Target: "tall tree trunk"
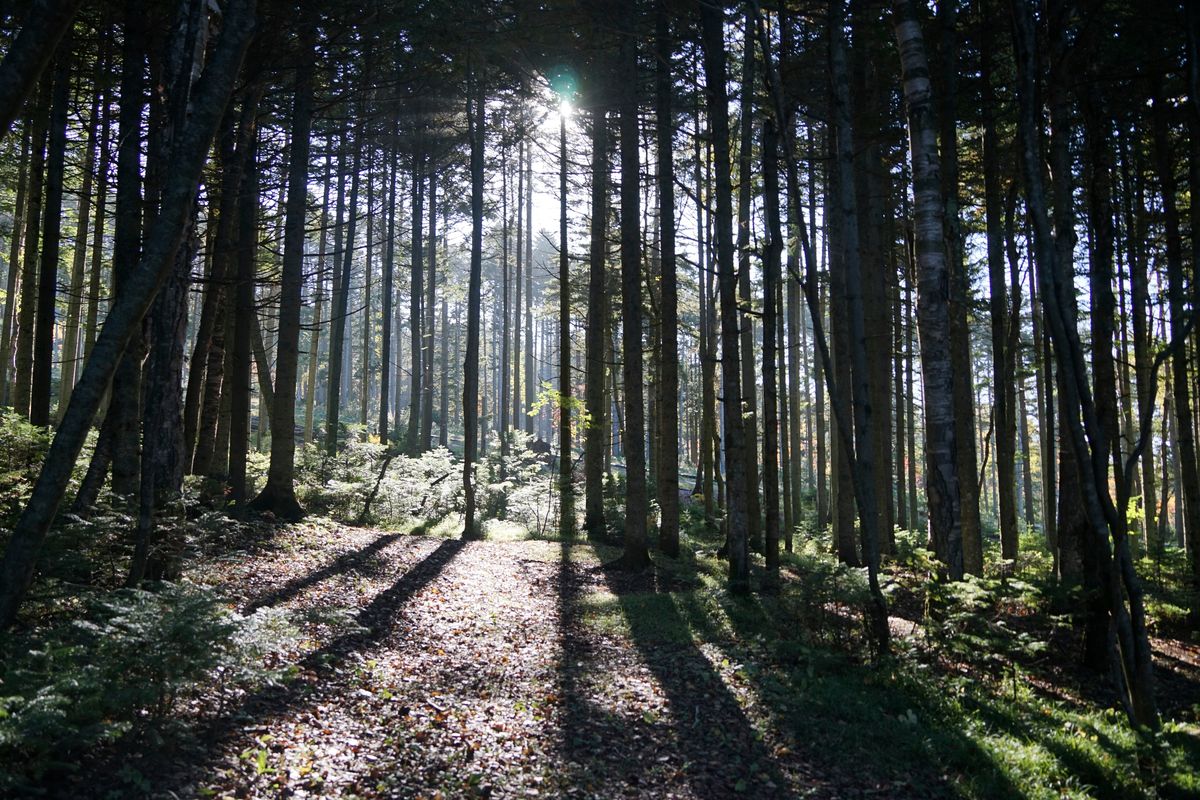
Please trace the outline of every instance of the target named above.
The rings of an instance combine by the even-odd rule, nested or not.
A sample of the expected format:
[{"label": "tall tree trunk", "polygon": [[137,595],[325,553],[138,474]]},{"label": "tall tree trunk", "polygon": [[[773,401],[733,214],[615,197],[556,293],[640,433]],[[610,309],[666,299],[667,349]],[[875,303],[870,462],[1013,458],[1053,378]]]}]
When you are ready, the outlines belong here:
[{"label": "tall tree trunk", "polygon": [[[97,132],[99,122],[100,100],[104,93],[97,88],[92,101],[88,120],[85,125],[87,131],[82,172],[82,181],[77,208],[77,221],[68,294],[68,304],[64,328],[57,416],[61,417],[69,398],[79,366],[79,350],[84,274],[88,252],[88,234],[91,217],[91,208]],[[97,87],[105,64],[103,57],[97,59]]]},{"label": "tall tree trunk", "polygon": [[437,174],[436,165],[431,164],[428,178],[428,277],[423,307],[424,314],[423,349],[422,361],[423,373],[421,426],[419,433],[419,441],[422,451],[432,449],[433,400],[434,394],[434,347],[437,270],[437,216],[438,212],[437,195]]},{"label": "tall tree trunk", "polygon": [[413,156],[411,257],[409,318],[411,371],[410,376],[410,408],[405,440],[405,451],[412,455],[419,452],[419,442],[423,371],[422,362],[423,351],[422,328],[424,317],[422,309],[424,297],[424,278],[423,263],[424,247],[422,239],[423,230],[424,168],[424,153],[414,148]]},{"label": "tall tree trunk", "polygon": [[247,468],[249,437],[253,326],[256,322],[255,298],[256,260],[258,245],[258,191],[259,187],[258,138],[256,133],[250,140],[243,172],[238,208],[238,223],[237,268],[233,296],[234,318],[230,381],[229,478],[232,502],[240,508],[248,499]]},{"label": "tall tree trunk", "polygon": [[41,247],[44,193],[46,189],[45,172],[50,101],[52,80],[44,79],[39,89],[30,117],[32,130],[29,178],[29,191],[26,212],[23,259],[20,283],[15,352],[15,370],[13,379],[12,406],[17,413],[28,418],[30,411],[37,295],[38,285],[38,259]]},{"label": "tall tree trunk", "polygon": [[[168,513],[178,514],[184,470],[182,373],[187,322],[187,306],[192,264],[199,247],[196,210],[194,204],[184,230],[183,244],[175,253],[175,264],[153,302],[148,320],[149,353],[144,368],[141,477],[135,546],[126,583],[134,587],[146,576],[156,579],[176,577],[183,542],[176,537],[161,543],[156,520]],[[196,66],[197,42],[207,41],[207,9],[204,3],[194,1],[182,4],[167,42],[158,82],[162,115],[152,145],[152,154],[161,166],[166,164],[165,156],[185,124]]]},{"label": "tall tree trunk", "polygon": [[475,461],[477,457],[479,378],[483,212],[485,132],[485,106],[482,79],[483,65],[473,64],[469,72],[467,102],[467,116],[470,147],[471,199],[472,230],[467,302],[467,340],[464,364],[463,395],[464,440],[463,475],[465,515],[463,537],[469,539],[482,537],[482,527],[476,515]]},{"label": "tall tree trunk", "polygon": [[[385,197],[385,213],[387,221],[386,236],[383,253],[382,317],[378,430],[380,443],[386,446],[389,441],[389,410],[391,403],[392,350],[395,259],[395,224],[398,211],[396,201],[396,183],[398,163],[398,153],[394,142],[388,149],[387,186]],[[393,117],[393,130],[399,123]],[[311,357],[315,358],[315,348]]]},{"label": "tall tree trunk", "polygon": [[197,86],[187,124],[173,147],[159,215],[137,267],[132,270],[105,323],[48,452],[28,502],[11,535],[0,570],[0,629],[10,626],[30,584],[41,545],[56,514],[75,463],[106,388],[121,356],[158,290],[170,272],[192,210],[203,164],[254,28],[255,5],[253,0],[231,0],[225,11],[222,33]]},{"label": "tall tree trunk", "polygon": [[36,427],[50,424],[51,389],[55,312],[61,243],[62,204],[66,148],[68,105],[70,97],[70,38],[63,42],[57,58],[52,95],[46,171],[45,219],[38,278],[36,320],[33,342],[33,360],[29,420]]},{"label": "tall tree trunk", "polygon": [[[631,570],[641,569],[649,563],[647,544],[647,519],[649,511],[646,479],[645,424],[643,361],[642,280],[640,210],[640,144],[639,140],[637,50],[633,31],[625,30],[620,43],[617,83],[619,87],[621,184],[620,231],[622,322],[622,366],[625,406],[625,426],[622,441],[626,466],[626,508],[622,567]],[[634,3],[627,3],[625,20],[633,20]]]},{"label": "tall tree trunk", "polygon": [[994,110],[997,104],[992,84],[993,55],[992,50],[990,3],[984,1],[982,21],[982,68],[981,83],[984,133],[983,138],[983,158],[988,272],[989,276],[994,404],[994,432],[1001,547],[1001,558],[1009,560],[1017,558],[1019,541],[1016,510],[1014,385],[1016,381],[1014,354],[1008,348],[1010,328],[1019,324],[1018,318],[1009,319],[1000,168],[999,137],[996,130]]},{"label": "tall tree trunk", "polygon": [[524,199],[526,191],[531,191],[532,187],[526,188],[524,164],[527,143],[523,135],[519,142],[517,172],[518,185],[516,199],[517,209],[514,288],[515,294],[512,321],[512,328],[514,339],[512,351],[512,397],[511,402],[513,431],[520,431],[521,397],[521,362],[522,348],[521,335],[522,331],[521,318],[524,260],[523,244],[524,226]]},{"label": "tall tree trunk", "polygon": [[976,449],[971,348],[968,311],[971,300],[969,275],[966,270],[959,212],[959,172],[957,148],[957,109],[958,59],[957,2],[940,2],[938,6],[938,20],[941,36],[942,75],[939,107],[936,112],[939,125],[941,198],[944,203],[943,221],[949,280],[949,341],[953,395],[962,547],[965,573],[982,575],[983,567],[982,533],[979,509],[979,480]]},{"label": "tall tree trunk", "polygon": [[[1035,98],[1039,72],[1036,63],[1036,34],[1030,8],[1019,0],[1012,2],[1017,70],[1022,166],[1034,236],[1039,277],[1047,323],[1065,379],[1061,383],[1069,412],[1063,420],[1081,474],[1091,547],[1097,559],[1101,584],[1115,628],[1115,656],[1120,667],[1114,670],[1130,722],[1156,728],[1158,720],[1153,691],[1153,666],[1145,624],[1142,592],[1132,565],[1125,528],[1125,514],[1117,512],[1108,494],[1105,455],[1096,448],[1098,438],[1103,439],[1089,394],[1077,331],[1074,327],[1069,300],[1074,294],[1073,280],[1066,276],[1060,258],[1061,243],[1053,236],[1045,200],[1044,167],[1039,156],[1042,130]],[[1059,230],[1063,238],[1070,239],[1070,232]],[[1055,162],[1056,175],[1063,165]]]},{"label": "tall tree trunk", "polygon": [[657,474],[656,485],[660,512],[659,549],[673,558],[679,555],[679,386],[678,309],[676,263],[674,140],[675,127],[672,106],[673,83],[672,68],[673,43],[665,0],[660,0],[656,7],[655,25],[656,67],[657,162],[659,237],[659,258],[661,274],[661,321],[659,361],[660,376],[657,408],[659,416]]},{"label": "tall tree trunk", "polygon": [[300,22],[300,51],[296,70],[289,148],[290,162],[288,168],[278,330],[278,343],[273,404],[271,408],[271,452],[266,484],[252,505],[257,510],[269,510],[281,519],[293,521],[304,514],[295,496],[294,483],[296,387],[297,382],[305,241],[305,222],[308,194],[309,160],[313,112],[313,59],[315,55],[315,23],[306,19]]},{"label": "tall tree trunk", "polygon": [[[25,226],[25,215],[27,203],[27,191],[30,186],[30,146],[32,129],[36,126],[34,122],[25,122],[22,126],[22,138],[9,251],[3,321],[0,331],[0,403],[10,405],[10,371],[13,352],[13,327],[19,276],[21,268],[22,244]],[[106,113],[106,130],[108,117]]]},{"label": "tall tree trunk", "polygon": [[[336,455],[339,435],[340,405],[344,350],[346,342],[346,320],[348,305],[348,297],[356,231],[361,155],[364,146],[361,119],[356,128],[353,145],[354,150],[351,172],[351,185],[348,206],[344,209],[346,236],[342,237],[342,192],[339,188],[337,219],[335,226],[335,252],[342,260],[340,272],[336,267],[331,305],[331,327],[328,370],[327,375],[325,449],[328,456]],[[339,184],[344,176],[344,170],[339,165]]]},{"label": "tall tree trunk", "polygon": [[720,9],[703,4],[700,10],[704,69],[706,80],[705,94],[713,146],[716,210],[714,224],[716,237],[717,269],[720,304],[722,354],[721,358],[724,420],[728,542],[730,591],[736,594],[749,593],[749,571],[747,497],[749,489],[746,469],[744,415],[740,361],[740,325],[736,286],[730,159],[730,143],[726,55],[724,37],[724,15]]},{"label": "tall tree trunk", "polygon": [[956,410],[954,399],[954,364],[951,356],[950,279],[944,223],[945,201],[943,195],[928,66],[923,36],[913,0],[893,0],[893,25],[900,53],[904,96],[909,130],[914,199],[914,231],[919,298],[918,315],[925,403],[926,487],[930,534],[935,554],[944,565],[951,580],[961,580],[965,570],[958,456],[962,451],[957,443]]},{"label": "tall tree trunk", "polygon": [[607,319],[609,313],[606,286],[606,259],[609,177],[607,108],[598,100],[592,111],[591,205],[588,298],[585,339],[586,367],[585,404],[590,421],[585,430],[584,463],[585,505],[584,529],[590,539],[601,539],[605,533],[603,484],[604,468],[604,447],[607,429],[603,422],[607,417],[609,397],[606,391]]},{"label": "tall tree trunk", "polygon": [[[757,445],[758,427],[757,398],[758,384],[755,374],[753,317],[747,312],[753,305],[750,259],[750,224],[753,181],[751,177],[754,115],[753,100],[755,79],[754,58],[743,56],[739,103],[740,130],[738,154],[737,274],[739,307],[743,310],[740,317],[741,353],[740,365],[742,381],[743,424],[745,428],[744,449],[746,464],[748,543],[751,550],[762,553],[762,513],[759,490],[759,467]],[[754,31],[752,12],[748,7],[745,23],[744,53],[752,55]]]},{"label": "tall tree trunk", "polygon": [[781,277],[782,231],[779,208],[778,137],[774,120],[769,120],[764,124],[763,144],[763,188],[768,240],[763,259],[764,275],[763,358],[764,397],[764,472],[765,552],[768,588],[777,588],[779,579],[780,512],[778,455],[780,443],[778,424],[779,397],[777,371],[778,322],[777,291]]},{"label": "tall tree trunk", "polygon": [[[559,488],[560,495],[559,532],[565,538],[575,534],[575,513],[571,435],[572,419],[571,408],[572,386],[571,371],[570,308],[568,228],[568,187],[567,178],[568,160],[565,115],[560,114],[559,127],[559,257],[558,280],[559,302]],[[632,481],[632,466],[628,469]]]}]

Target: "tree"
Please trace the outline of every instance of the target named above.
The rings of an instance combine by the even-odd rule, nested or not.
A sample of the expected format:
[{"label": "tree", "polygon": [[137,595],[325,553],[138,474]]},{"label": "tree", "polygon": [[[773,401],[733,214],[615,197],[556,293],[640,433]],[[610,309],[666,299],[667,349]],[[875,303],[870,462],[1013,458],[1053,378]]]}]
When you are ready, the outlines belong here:
[{"label": "tree", "polygon": [[749,592],[749,572],[747,498],[748,487],[745,466],[744,425],[739,343],[739,312],[736,294],[730,161],[727,75],[724,36],[724,16],[720,9],[705,4],[700,10],[706,105],[710,123],[713,146],[716,209],[714,223],[717,246],[717,276],[720,299],[721,363],[725,433],[728,545],[730,588],[736,595]]},{"label": "tree", "polygon": [[943,221],[944,202],[941,196],[940,171],[927,55],[915,5],[911,0],[895,0],[892,4],[893,26],[901,58],[903,89],[909,132],[914,203],[914,231],[918,276],[918,321],[925,392],[926,489],[930,534],[936,556],[945,564],[949,578],[959,581],[964,573],[962,531],[952,363],[950,356],[949,281]]},{"label": "tree", "polygon": [[169,172],[163,190],[158,222],[145,243],[141,257],[114,303],[53,440],[29,500],[13,530],[0,567],[0,629],[10,626],[32,579],[38,553],[61,502],[71,471],[118,361],[174,263],[190,214],[204,162],[254,29],[255,0],[231,0],[226,10],[223,30],[198,83],[188,121],[169,154],[174,169]]},{"label": "tree", "polygon": [[312,21],[301,20],[299,35],[299,54],[295,82],[289,151],[288,190],[285,213],[285,234],[280,296],[278,355],[274,389],[274,404],[271,410],[271,457],[266,484],[251,505],[256,510],[269,510],[281,519],[296,520],[304,513],[295,497],[294,478],[296,389],[299,354],[300,321],[310,145],[313,111],[313,73],[312,60],[315,36]]}]

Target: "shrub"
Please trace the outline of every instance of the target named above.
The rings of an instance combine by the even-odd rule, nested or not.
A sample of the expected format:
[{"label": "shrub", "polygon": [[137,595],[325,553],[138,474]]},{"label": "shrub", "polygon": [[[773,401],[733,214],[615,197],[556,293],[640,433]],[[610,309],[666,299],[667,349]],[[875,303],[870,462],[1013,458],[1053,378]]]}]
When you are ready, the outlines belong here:
[{"label": "shrub", "polygon": [[290,626],[274,612],[260,612],[245,619],[228,612],[222,599],[211,591],[186,583],[161,583],[153,590],[123,589],[93,598],[78,620],[0,638],[0,652],[4,656],[0,674],[0,754],[0,793],[28,788],[49,770],[74,770],[79,754],[97,745],[120,738],[132,730],[160,722],[179,698],[190,693],[220,669],[240,682],[273,677],[262,669],[263,656],[292,638]]}]

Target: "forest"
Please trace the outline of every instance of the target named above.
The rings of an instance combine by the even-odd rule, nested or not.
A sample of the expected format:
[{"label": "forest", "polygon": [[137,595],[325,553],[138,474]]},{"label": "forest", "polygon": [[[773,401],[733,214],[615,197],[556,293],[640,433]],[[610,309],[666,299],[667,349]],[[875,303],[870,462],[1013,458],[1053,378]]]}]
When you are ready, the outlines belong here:
[{"label": "forest", "polygon": [[1186,0],[369,0],[16,0],[0,8],[0,797],[79,798],[1172,798],[1200,796],[1200,201],[1200,5]]}]

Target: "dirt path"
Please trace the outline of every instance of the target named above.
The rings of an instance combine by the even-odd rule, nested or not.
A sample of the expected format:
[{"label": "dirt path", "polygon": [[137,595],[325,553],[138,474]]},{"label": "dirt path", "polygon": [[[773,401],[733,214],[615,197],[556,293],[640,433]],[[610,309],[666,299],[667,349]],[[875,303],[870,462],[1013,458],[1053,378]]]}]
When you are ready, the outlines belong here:
[{"label": "dirt path", "polygon": [[298,677],[277,687],[193,709],[201,732],[171,754],[169,767],[133,760],[154,795],[183,797],[596,797],[600,798],[839,797],[872,795],[881,790],[841,779],[836,786],[808,765],[796,743],[772,738],[764,709],[717,648],[656,638],[654,624],[630,614],[627,629],[590,624],[589,610],[663,590],[654,581],[607,574],[591,547],[550,542],[463,542],[340,528],[314,541],[301,541],[232,566],[226,586],[243,586],[243,610],[282,608],[304,623]]}]

